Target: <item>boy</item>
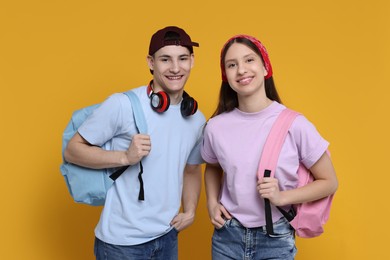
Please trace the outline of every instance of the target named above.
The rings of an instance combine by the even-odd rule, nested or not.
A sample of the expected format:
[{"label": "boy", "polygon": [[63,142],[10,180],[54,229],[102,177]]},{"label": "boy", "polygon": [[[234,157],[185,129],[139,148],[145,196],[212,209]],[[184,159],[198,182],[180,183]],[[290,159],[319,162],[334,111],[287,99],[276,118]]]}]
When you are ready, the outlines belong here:
[{"label": "boy", "polygon": [[[110,168],[131,165],[115,182],[113,186],[108,190],[104,207],[98,224],[95,230],[95,259],[164,259],[178,259],[177,233],[193,223],[201,186],[201,158],[199,148],[202,130],[205,120],[204,116],[197,108],[197,102],[184,91],[184,87],[194,63],[193,46],[199,47],[182,28],[170,26],[157,31],[151,38],[147,62],[154,79],[147,85],[134,89],[142,105],[149,130],[149,134],[137,134],[132,116],[131,104],[126,96],[120,93],[113,94],[86,120],[69,143],[65,151],[65,159],[69,162],[91,168]],[[107,151],[100,148],[107,141],[111,142],[111,150]],[[182,200],[183,212],[179,212]]]}]

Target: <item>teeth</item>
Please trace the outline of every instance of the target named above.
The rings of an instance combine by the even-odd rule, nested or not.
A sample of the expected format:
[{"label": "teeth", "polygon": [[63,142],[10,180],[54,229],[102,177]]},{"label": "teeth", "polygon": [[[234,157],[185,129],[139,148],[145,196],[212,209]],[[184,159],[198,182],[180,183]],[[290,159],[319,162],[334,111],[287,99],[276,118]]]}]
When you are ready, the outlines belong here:
[{"label": "teeth", "polygon": [[251,81],[251,78],[245,78],[238,81],[241,83],[247,83]]},{"label": "teeth", "polygon": [[181,76],[170,76],[172,77],[167,77],[172,80],[177,80],[181,78]]}]

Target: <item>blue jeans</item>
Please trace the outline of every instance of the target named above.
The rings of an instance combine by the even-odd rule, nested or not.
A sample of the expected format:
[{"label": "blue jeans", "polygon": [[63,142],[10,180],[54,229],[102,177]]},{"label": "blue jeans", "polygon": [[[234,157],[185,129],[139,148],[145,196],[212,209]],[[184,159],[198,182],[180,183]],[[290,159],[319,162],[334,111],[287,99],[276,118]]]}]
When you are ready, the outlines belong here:
[{"label": "blue jeans", "polygon": [[294,259],[296,252],[294,231],[286,219],[282,218],[274,223],[274,231],[275,235],[270,236],[266,234],[265,227],[251,228],[246,228],[237,220],[235,218],[226,221],[223,227],[219,229],[215,229],[212,239],[212,259],[215,260],[240,259],[249,260],[271,259],[290,260]]},{"label": "blue jeans", "polygon": [[122,246],[105,243],[97,238],[95,238],[95,256],[97,260],[155,260],[178,260],[178,232],[173,228],[171,231],[164,235],[151,241],[142,244],[129,246]]}]

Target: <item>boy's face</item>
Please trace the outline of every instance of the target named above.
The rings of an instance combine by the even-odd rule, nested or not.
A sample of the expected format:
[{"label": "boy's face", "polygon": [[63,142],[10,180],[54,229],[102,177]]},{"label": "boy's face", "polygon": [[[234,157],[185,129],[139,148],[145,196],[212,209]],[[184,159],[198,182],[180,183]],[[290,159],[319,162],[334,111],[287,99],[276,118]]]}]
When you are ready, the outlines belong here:
[{"label": "boy's face", "polygon": [[178,93],[182,91],[189,76],[194,63],[194,56],[186,47],[174,45],[169,45],[160,49],[151,56],[150,55],[147,57],[149,69],[153,70],[153,87],[155,93],[162,90],[170,94]]}]

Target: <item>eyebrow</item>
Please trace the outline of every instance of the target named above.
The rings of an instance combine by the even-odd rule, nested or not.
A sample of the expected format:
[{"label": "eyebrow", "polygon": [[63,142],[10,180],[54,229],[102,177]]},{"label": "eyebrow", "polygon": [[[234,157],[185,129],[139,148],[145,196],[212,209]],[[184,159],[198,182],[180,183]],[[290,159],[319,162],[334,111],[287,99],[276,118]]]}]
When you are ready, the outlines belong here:
[{"label": "eyebrow", "polygon": [[[250,53],[248,54],[243,56],[244,59],[250,56],[255,55],[254,53]],[[225,63],[232,62],[232,61],[236,61],[238,59],[233,58],[235,59],[230,59],[225,61]]]},{"label": "eyebrow", "polygon": [[[157,57],[158,58],[172,58],[173,56],[167,54],[163,54]],[[191,55],[187,54],[182,54],[177,57],[181,58],[184,57],[188,57]]]}]

